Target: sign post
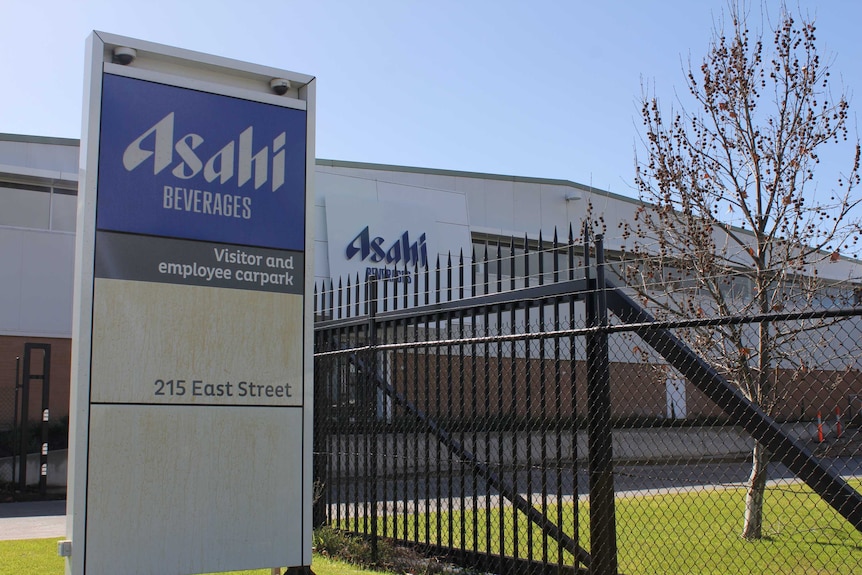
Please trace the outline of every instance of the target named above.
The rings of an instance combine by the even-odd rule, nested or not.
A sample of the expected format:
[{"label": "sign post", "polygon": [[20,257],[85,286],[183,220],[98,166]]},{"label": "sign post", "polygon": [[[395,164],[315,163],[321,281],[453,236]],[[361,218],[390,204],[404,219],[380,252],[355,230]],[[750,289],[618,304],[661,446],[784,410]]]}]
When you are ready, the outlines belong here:
[{"label": "sign post", "polygon": [[312,297],[310,206],[314,160],[314,77],[308,76],[97,32],[89,38],[78,216],[69,492],[66,541],[59,548],[68,557],[67,574],[127,573],[184,574],[282,566],[301,567],[311,563]]}]

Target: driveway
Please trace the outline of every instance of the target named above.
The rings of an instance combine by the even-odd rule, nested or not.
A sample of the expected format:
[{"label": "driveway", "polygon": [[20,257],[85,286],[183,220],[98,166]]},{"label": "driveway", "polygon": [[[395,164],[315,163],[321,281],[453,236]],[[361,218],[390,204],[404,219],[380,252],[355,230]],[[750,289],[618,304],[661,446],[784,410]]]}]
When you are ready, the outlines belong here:
[{"label": "driveway", "polygon": [[10,503],[0,504],[0,540],[38,539],[45,538],[61,538],[65,536],[66,522],[66,502],[62,500]]}]

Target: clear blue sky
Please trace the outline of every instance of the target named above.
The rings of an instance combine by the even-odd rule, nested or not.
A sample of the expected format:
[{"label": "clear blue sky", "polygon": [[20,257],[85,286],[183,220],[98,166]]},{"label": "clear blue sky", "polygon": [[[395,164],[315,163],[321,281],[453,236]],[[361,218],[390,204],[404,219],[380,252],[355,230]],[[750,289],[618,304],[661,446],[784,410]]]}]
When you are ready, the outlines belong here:
[{"label": "clear blue sky", "polygon": [[[637,103],[644,82],[654,85],[663,102],[671,104],[676,90],[684,90],[682,66],[690,59],[697,66],[707,48],[712,26],[726,6],[725,0],[597,1],[425,0],[303,0],[193,0],[0,0],[3,24],[0,39],[0,132],[79,138],[85,38],[94,29],[310,74],[318,78],[317,157],[323,158],[573,180],[626,195],[633,195],[634,152],[640,126]],[[833,68],[850,92],[862,93],[862,45],[859,41],[862,3],[856,0],[791,0],[789,4],[815,16],[822,48],[834,57]],[[862,99],[851,98],[854,126]],[[779,3],[771,0],[765,4],[775,14]],[[755,21],[759,21],[760,4],[754,6]]]}]

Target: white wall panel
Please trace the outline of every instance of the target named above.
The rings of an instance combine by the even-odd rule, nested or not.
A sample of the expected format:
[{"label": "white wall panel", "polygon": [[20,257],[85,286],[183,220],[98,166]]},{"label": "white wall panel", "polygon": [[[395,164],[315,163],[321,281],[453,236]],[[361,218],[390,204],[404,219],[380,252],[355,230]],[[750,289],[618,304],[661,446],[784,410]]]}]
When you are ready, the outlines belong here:
[{"label": "white wall panel", "polygon": [[384,202],[409,202],[418,206],[425,206],[436,218],[438,222],[443,222],[462,225],[469,225],[465,197],[463,193],[452,191],[424,188],[379,182],[378,189],[378,200]]},{"label": "white wall panel", "polygon": [[21,280],[21,269],[23,254],[24,232],[17,230],[0,227],[0,334],[16,334],[21,333],[21,293],[23,288]]},{"label": "white wall panel", "polygon": [[72,290],[72,278],[74,263],[74,234],[0,228],[0,321],[0,333],[8,335],[71,337]]},{"label": "white wall panel", "polygon": [[355,177],[357,170],[348,170],[343,174],[341,173],[319,172],[315,174],[315,190],[316,202],[322,202],[322,205],[326,206],[326,198],[332,193],[336,193],[342,196],[350,196],[362,198],[377,197],[377,182],[363,177]]},{"label": "white wall panel", "polygon": [[[506,180],[493,180],[489,179],[484,181],[485,207],[485,227],[499,229],[505,232],[519,229],[515,218],[514,201],[514,182]],[[471,215],[475,215],[471,205]]]},{"label": "white wall panel", "polygon": [[327,236],[326,219],[325,206],[315,204],[312,211],[315,240],[325,241]]},{"label": "white wall panel", "polygon": [[15,141],[0,141],[0,164],[33,170],[45,170],[58,173],[57,177],[62,173],[73,175],[77,174],[78,168],[78,147],[74,145],[68,145],[74,140],[64,140],[65,144],[61,145],[46,143]]},{"label": "white wall panel", "polygon": [[423,188],[428,186],[425,175],[421,173],[393,171],[379,170],[368,170],[363,173],[363,177],[388,183],[397,184],[419,188]]},{"label": "white wall panel", "polygon": [[[568,202],[564,199],[568,196],[577,195],[577,190],[568,187],[548,184],[539,184],[538,199],[541,216],[541,228],[543,232],[543,239],[550,240],[556,227],[560,239],[567,237],[569,222],[569,204],[583,202],[583,200],[572,200]],[[574,223],[575,228],[580,227],[580,217]]]},{"label": "white wall panel", "polygon": [[467,202],[467,208],[468,220],[471,225],[485,227],[485,210],[486,208],[484,180],[480,178],[464,177],[456,177],[454,189],[465,194]]},{"label": "white wall panel", "polygon": [[513,186],[513,199],[514,219],[515,229],[521,230],[530,235],[538,233],[542,225],[542,219],[540,189],[539,184],[520,182],[515,182]]},{"label": "white wall panel", "polygon": [[330,277],[329,268],[328,247],[328,243],[324,241],[314,241],[314,277],[316,282]]},{"label": "white wall panel", "polygon": [[456,177],[451,175],[439,174],[432,173],[424,175],[423,181],[425,186],[433,189],[444,190],[456,190]]}]

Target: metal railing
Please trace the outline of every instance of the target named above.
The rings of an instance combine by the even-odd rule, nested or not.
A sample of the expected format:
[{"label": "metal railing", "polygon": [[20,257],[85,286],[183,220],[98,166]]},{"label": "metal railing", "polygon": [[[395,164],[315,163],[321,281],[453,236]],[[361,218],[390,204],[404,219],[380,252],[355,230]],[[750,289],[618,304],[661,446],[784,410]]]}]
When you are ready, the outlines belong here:
[{"label": "metal railing", "polygon": [[[320,288],[315,296],[315,477],[320,487],[315,520],[370,537],[373,545],[382,538],[420,547],[459,563],[490,572],[563,572],[618,573],[708,572],[718,546],[730,554],[725,566],[733,572],[757,572],[767,560],[773,573],[805,572],[800,564],[821,565],[824,572],[851,572],[862,567],[859,553],[862,506],[855,477],[862,474],[862,439],[847,408],[862,392],[856,367],[860,310],[818,310],[760,317],[706,318],[685,322],[658,322],[605,276],[603,245],[576,242],[570,231],[568,242],[538,242],[545,257],[501,247],[426,270],[406,270],[391,280],[352,281]],[[695,350],[686,335],[708,324],[789,325],[822,321],[811,333],[841,339],[842,368],[820,348],[821,364],[807,362],[804,372],[777,363],[771,376],[784,395],[767,410],[751,400]],[[771,454],[765,510],[766,542],[782,549],[784,564],[775,562],[774,551],[739,538],[750,458],[757,441]]]}]

